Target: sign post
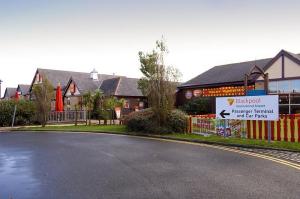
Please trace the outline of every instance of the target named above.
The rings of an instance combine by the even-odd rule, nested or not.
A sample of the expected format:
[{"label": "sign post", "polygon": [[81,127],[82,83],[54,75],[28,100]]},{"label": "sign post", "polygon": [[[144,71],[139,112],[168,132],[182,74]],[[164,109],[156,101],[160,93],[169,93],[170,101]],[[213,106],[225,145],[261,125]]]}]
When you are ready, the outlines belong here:
[{"label": "sign post", "polygon": [[271,139],[271,121],[268,121],[268,143],[270,143]]}]

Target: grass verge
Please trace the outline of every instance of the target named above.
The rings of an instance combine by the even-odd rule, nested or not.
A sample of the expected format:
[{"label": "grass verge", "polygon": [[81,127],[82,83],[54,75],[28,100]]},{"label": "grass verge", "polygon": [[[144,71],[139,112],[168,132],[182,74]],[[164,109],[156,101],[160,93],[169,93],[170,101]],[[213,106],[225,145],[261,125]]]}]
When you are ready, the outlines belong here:
[{"label": "grass verge", "polygon": [[239,138],[226,138],[218,136],[214,136],[214,135],[207,137],[201,135],[193,134],[179,134],[153,135],[138,133],[127,132],[126,126],[122,125],[93,125],[89,126],[81,125],[76,126],[57,126],[35,127],[23,127],[15,130],[22,131],[60,131],[83,132],[88,132],[111,133],[124,134],[131,135],[146,136],[163,138],[170,139],[177,139],[187,141],[199,142],[211,144],[225,145],[245,147],[258,148],[265,148],[283,150],[295,151],[300,152],[300,143],[296,143],[277,141],[273,141],[270,143],[264,140],[245,139]]}]

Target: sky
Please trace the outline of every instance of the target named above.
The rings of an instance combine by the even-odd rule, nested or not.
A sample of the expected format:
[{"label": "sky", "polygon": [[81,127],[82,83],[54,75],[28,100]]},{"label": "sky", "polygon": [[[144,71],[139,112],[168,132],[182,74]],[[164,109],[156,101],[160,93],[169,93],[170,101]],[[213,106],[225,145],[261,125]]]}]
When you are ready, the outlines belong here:
[{"label": "sky", "polygon": [[2,82],[2,95],[6,87],[15,87],[19,84],[30,84],[37,68],[43,68],[90,72],[95,68],[99,73],[108,74],[124,75],[130,77],[141,77],[138,51],[148,52],[155,48],[155,41],[164,38],[169,50],[166,60],[167,64],[178,68],[182,74],[181,82],[186,81],[216,65],[273,57],[282,49],[295,53],[300,53],[300,28],[299,24],[300,14],[300,1],[294,0],[198,0],[164,0],[140,1],[134,0],[111,0],[107,1],[99,0],[25,0],[0,0],[0,78]]}]

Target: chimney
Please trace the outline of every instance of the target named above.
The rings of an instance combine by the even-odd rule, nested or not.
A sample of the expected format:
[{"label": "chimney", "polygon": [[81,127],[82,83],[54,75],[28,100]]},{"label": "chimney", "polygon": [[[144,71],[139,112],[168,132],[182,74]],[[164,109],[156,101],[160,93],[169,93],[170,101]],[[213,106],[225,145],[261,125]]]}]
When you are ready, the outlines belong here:
[{"label": "chimney", "polygon": [[93,70],[90,74],[90,78],[95,81],[99,80],[98,79],[98,73],[94,68]]}]

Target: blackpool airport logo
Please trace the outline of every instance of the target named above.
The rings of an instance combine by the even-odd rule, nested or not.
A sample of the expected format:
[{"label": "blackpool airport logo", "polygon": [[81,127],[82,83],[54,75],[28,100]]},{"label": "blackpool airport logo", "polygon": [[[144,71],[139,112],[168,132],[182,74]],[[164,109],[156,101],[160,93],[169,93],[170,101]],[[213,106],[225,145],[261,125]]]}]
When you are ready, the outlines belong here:
[{"label": "blackpool airport logo", "polygon": [[230,106],[233,105],[234,101],[234,99],[232,98],[228,98],[227,101]]}]

